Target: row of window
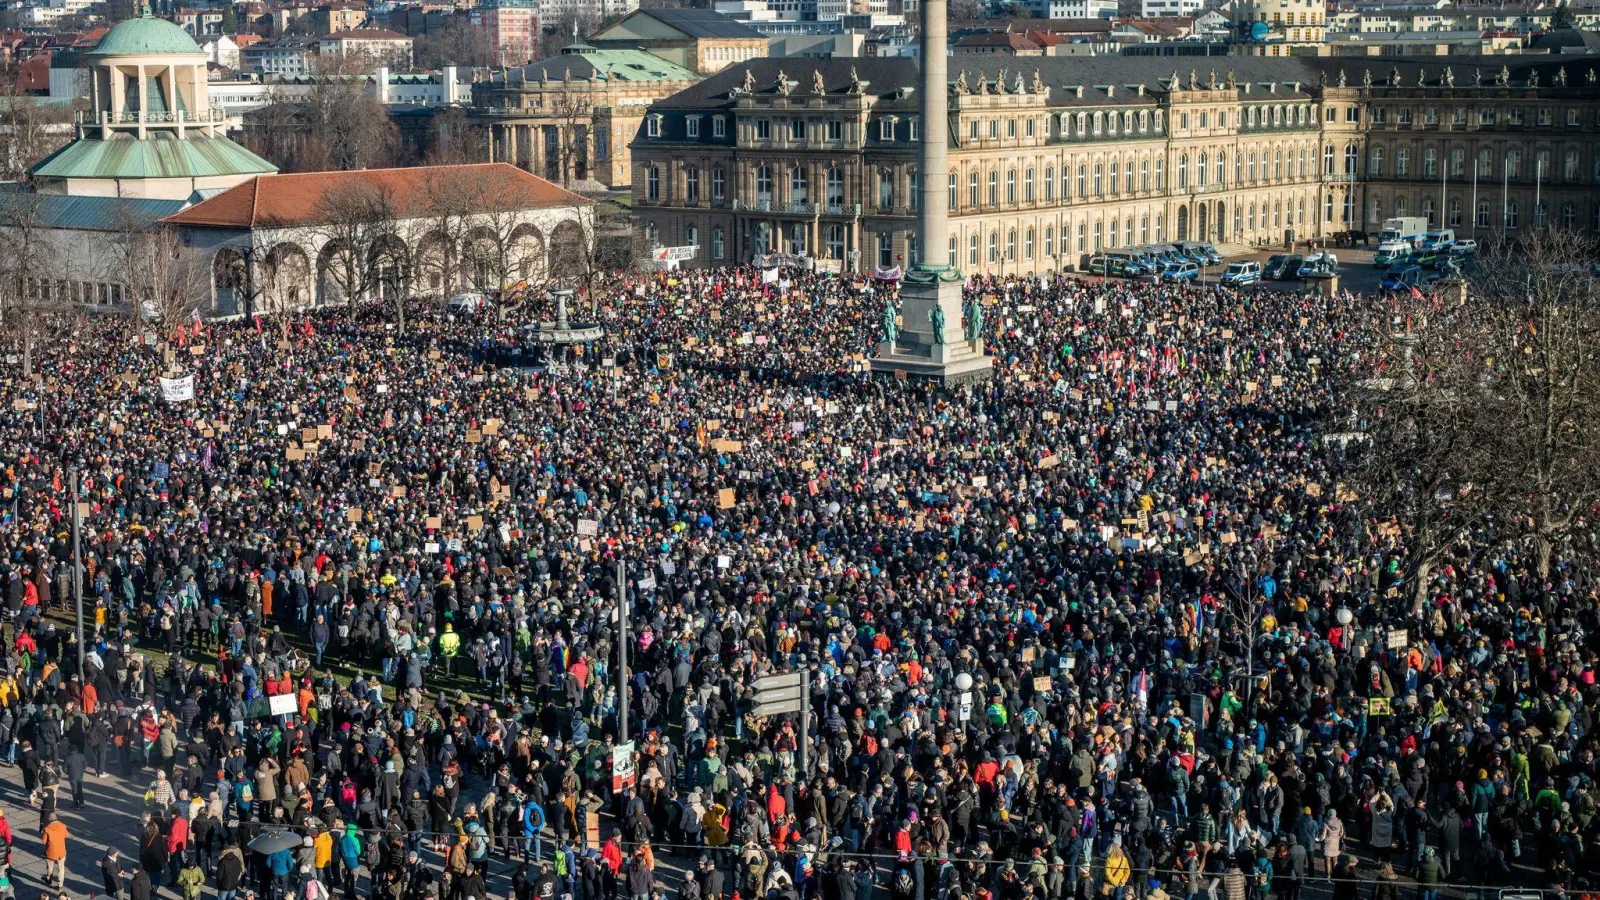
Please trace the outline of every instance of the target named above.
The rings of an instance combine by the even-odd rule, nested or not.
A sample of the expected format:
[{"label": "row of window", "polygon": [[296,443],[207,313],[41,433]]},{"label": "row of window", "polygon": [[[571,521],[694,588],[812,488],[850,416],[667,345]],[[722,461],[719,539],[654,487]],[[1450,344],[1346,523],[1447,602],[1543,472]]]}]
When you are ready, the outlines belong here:
[{"label": "row of window", "polygon": [[75,305],[106,306],[121,304],[123,300],[123,289],[121,284],[41,279],[28,279],[25,285],[27,296],[31,299],[45,302],[70,303]]},{"label": "row of window", "polygon": [[[1522,223],[1521,203],[1517,200],[1508,198],[1501,203],[1500,222],[1505,229],[1517,229]],[[1492,228],[1495,204],[1491,199],[1478,200],[1474,214],[1474,228],[1485,229]],[[1564,202],[1559,209],[1559,223],[1563,228],[1572,229],[1577,227],[1579,220],[1579,206],[1572,202]],[[1463,208],[1460,198],[1450,198],[1447,204],[1445,220],[1447,227],[1462,227]],[[1533,227],[1541,228],[1549,224],[1549,204],[1541,202],[1533,205],[1531,220]],[[1382,221],[1384,204],[1379,196],[1369,198],[1367,215],[1369,223],[1378,223]],[[1435,222],[1437,211],[1433,198],[1422,198],[1419,214],[1425,217],[1431,225]],[[1399,195],[1393,199],[1394,216],[1406,216],[1411,214],[1408,198]],[[1600,202],[1592,206],[1589,227],[1592,231],[1600,231]]]},{"label": "row of window", "polygon": [[[1039,131],[1046,138],[1114,137],[1163,132],[1164,114],[1163,110],[1139,110],[1063,113],[1041,117],[969,119],[967,125],[969,140],[1001,139],[1003,127],[1005,139],[1034,138]],[[1310,104],[1254,104],[1241,110],[1239,124],[1243,127],[1296,127],[1313,124],[1315,114]],[[808,141],[808,121],[801,118],[784,120],[754,119],[754,140],[771,141],[775,127],[785,129],[790,142]],[[1180,128],[1189,130],[1193,115],[1200,129],[1228,128],[1229,116],[1227,110],[1206,110],[1195,113],[1179,112]],[[877,121],[877,140],[884,142],[896,141],[901,116],[882,116]],[[821,139],[835,143],[844,139],[843,121],[831,120],[821,123]],[[692,115],[685,118],[685,134],[690,140],[703,137],[701,116]],[[645,118],[646,137],[662,137],[662,115],[653,114]],[[711,137],[721,139],[727,136],[727,119],[722,116],[712,116]],[[918,119],[907,116],[906,140],[919,141]]]},{"label": "row of window", "polygon": [[[1561,181],[1577,183],[1582,180],[1581,156],[1578,150],[1568,150],[1561,157],[1559,170],[1553,166],[1552,151],[1540,150],[1533,154],[1532,166],[1525,169],[1524,154],[1519,150],[1506,150],[1501,157],[1502,166],[1499,177],[1514,181],[1522,179],[1525,174],[1536,179],[1556,181],[1558,174]],[[1488,149],[1479,149],[1471,170],[1466,169],[1466,149],[1456,148],[1448,152],[1448,177],[1496,177],[1495,153]],[[1406,147],[1393,148],[1393,176],[1399,178],[1411,177],[1413,173],[1411,149]],[[1383,145],[1369,148],[1368,177],[1385,178],[1388,153]],[[1423,148],[1418,174],[1425,179],[1439,176],[1439,152],[1433,148]],[[1600,184],[1600,152],[1595,152],[1591,159],[1589,181]],[[1347,149],[1347,172],[1350,168],[1349,162],[1353,147]]]},{"label": "row of window", "polygon": [[[1039,179],[1033,166],[1005,171],[1003,195],[1000,170],[990,169],[984,177],[978,170],[969,171],[964,205],[958,172],[948,175],[948,207],[953,210],[978,208],[1021,203],[1055,202],[1058,183],[1054,166],[1045,166]],[[1062,199],[1109,196],[1167,190],[1164,158],[1138,160],[1136,172],[1134,160],[1077,164],[1075,172],[1064,166],[1060,173],[1059,190]],[[1234,183],[1249,183],[1309,177],[1312,171],[1309,149],[1278,150],[1234,154]],[[1227,152],[1219,150],[1214,156],[1202,151],[1193,162],[1188,153],[1180,154],[1177,163],[1178,188],[1185,191],[1192,186],[1201,189],[1227,182]],[[789,169],[787,203],[812,203],[810,170],[803,165]],[[835,166],[826,171],[823,202],[828,206],[842,206],[847,202],[843,170]],[[881,210],[896,207],[896,182],[893,170],[883,167],[876,175],[876,205]],[[754,172],[755,202],[769,204],[777,200],[773,168],[761,164]],[[702,172],[692,165],[685,168],[685,202],[698,205],[702,198]],[[647,199],[653,203],[662,201],[661,167],[652,165],[646,168]],[[726,201],[726,174],[720,166],[710,172],[710,201]],[[920,180],[913,169],[909,177],[908,209],[920,208]]]},{"label": "row of window", "polygon": [[[1438,126],[1441,122],[1441,110],[1437,107],[1423,107],[1420,118],[1414,119],[1415,109],[1409,106],[1390,108],[1375,105],[1372,110],[1372,123],[1378,125],[1389,124],[1392,112],[1394,125],[1408,126],[1420,123],[1426,126]],[[1528,122],[1527,110],[1521,107],[1506,108],[1495,106],[1484,106],[1477,109],[1477,121],[1480,126],[1494,126],[1503,109],[1506,124],[1510,126],[1525,126]],[[1558,112],[1548,107],[1539,107],[1534,112],[1533,120],[1537,126],[1554,126]],[[1451,125],[1464,128],[1469,122],[1471,111],[1468,107],[1454,107],[1449,110]],[[1564,122],[1567,127],[1579,127],[1582,123],[1580,108],[1570,107],[1565,110]]]}]

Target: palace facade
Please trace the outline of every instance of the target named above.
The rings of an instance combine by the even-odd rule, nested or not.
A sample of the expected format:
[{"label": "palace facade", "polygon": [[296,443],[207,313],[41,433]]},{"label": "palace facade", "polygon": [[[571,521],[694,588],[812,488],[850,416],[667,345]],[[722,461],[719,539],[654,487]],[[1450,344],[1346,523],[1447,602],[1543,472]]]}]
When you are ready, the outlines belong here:
[{"label": "palace facade", "polygon": [[[1079,267],[1096,250],[1179,240],[1270,246],[1348,231],[1373,231],[1389,215],[1421,215],[1476,238],[1541,223],[1600,230],[1600,59],[1546,56],[1535,61],[1482,57],[1420,61],[1310,57],[1234,57],[1199,60],[1205,70],[1162,71],[1171,61],[1136,57],[1044,58],[952,64],[950,170],[932,186],[916,172],[918,117],[915,59],[757,59],[718,73],[649,107],[631,144],[633,206],[656,245],[697,248],[688,266],[730,264],[778,254],[814,258],[855,271],[908,265],[930,251],[966,272],[1039,273]],[[914,222],[921,190],[947,190],[951,217],[949,245],[936,249],[919,247]]]}]

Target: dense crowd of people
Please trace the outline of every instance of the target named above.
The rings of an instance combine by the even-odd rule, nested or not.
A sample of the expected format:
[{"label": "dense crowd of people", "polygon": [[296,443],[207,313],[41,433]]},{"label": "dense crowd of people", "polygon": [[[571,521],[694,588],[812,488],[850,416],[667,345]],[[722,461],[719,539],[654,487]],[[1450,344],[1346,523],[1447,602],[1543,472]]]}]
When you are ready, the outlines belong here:
[{"label": "dense crowd of people", "polygon": [[[1441,561],[1416,611],[1402,585],[1404,537],[1364,520],[1342,480],[1347,382],[1363,376],[1358,322],[1377,301],[1276,291],[1037,278],[974,281],[997,371],[988,383],[949,391],[868,372],[892,284],[727,269],[619,277],[592,298],[608,335],[556,372],[487,365],[485,343],[518,323],[413,311],[402,331],[382,306],[154,333],[134,322],[80,320],[32,350],[34,373],[3,382],[5,677],[0,682],[0,749],[34,799],[46,854],[64,873],[71,840],[55,812],[105,773],[147,789],[138,841],[100,861],[109,896],[419,900],[484,900],[508,871],[516,900],[768,898],[1290,900],[1323,878],[1337,900],[1395,900],[1404,874],[1426,900],[1446,883],[1582,889],[1594,869],[1596,587],[1576,568],[1541,581],[1513,548]],[[804,672],[807,718],[755,715],[755,679]],[[81,580],[90,637],[80,649],[73,627],[72,475],[81,476]],[[166,402],[158,377],[192,373],[194,399]]]}]

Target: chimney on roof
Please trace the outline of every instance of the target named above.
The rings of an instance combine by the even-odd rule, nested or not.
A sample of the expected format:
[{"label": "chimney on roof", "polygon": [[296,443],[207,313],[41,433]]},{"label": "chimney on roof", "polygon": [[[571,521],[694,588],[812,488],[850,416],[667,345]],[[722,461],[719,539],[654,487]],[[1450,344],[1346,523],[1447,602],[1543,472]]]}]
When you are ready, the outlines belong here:
[{"label": "chimney on roof", "polygon": [[1106,85],[1105,90],[1108,98],[1114,97],[1114,91],[1115,85]]},{"label": "chimney on roof", "polygon": [[1141,83],[1137,85],[1137,94],[1141,97],[1145,95],[1145,85]]},{"label": "chimney on roof", "polygon": [[1074,86],[1075,96],[1080,99],[1084,96],[1084,88],[1082,84]]}]

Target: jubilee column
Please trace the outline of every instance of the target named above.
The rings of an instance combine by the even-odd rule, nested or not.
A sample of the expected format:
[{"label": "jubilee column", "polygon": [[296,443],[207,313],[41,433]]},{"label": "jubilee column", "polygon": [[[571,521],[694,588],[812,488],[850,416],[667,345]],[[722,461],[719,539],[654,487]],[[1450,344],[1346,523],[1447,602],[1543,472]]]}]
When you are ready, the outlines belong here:
[{"label": "jubilee column", "polygon": [[963,306],[963,277],[955,267],[935,262],[948,254],[948,150],[949,146],[947,0],[923,0],[920,42],[920,138],[917,177],[921,179],[917,234],[921,257],[902,279],[898,323],[892,338],[882,342],[872,364],[874,373],[889,374],[904,371],[908,377],[936,380],[945,384],[960,384],[985,379],[992,373],[992,358],[985,354],[980,327],[970,327]]}]

